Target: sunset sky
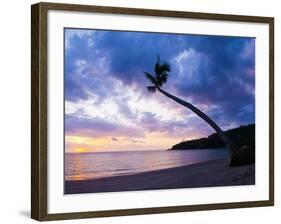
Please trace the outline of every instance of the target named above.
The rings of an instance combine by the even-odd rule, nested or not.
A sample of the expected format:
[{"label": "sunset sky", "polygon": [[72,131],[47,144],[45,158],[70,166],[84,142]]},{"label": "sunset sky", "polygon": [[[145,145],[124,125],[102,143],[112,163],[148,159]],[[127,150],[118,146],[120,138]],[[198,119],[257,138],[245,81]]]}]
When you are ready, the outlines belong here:
[{"label": "sunset sky", "polygon": [[193,104],[206,113],[223,129],[227,129],[255,122],[255,38],[233,37],[149,33],[71,29],[65,29],[65,147],[67,152],[111,151],[122,150],[153,150],[160,149],[164,150],[181,141],[206,136],[214,132],[207,124],[190,111],[167,98],[158,92],[154,94],[148,92],[146,88],[149,83],[143,75],[143,71],[153,73],[153,68],[158,54],[171,65],[171,72],[167,84],[163,86],[165,90]]}]

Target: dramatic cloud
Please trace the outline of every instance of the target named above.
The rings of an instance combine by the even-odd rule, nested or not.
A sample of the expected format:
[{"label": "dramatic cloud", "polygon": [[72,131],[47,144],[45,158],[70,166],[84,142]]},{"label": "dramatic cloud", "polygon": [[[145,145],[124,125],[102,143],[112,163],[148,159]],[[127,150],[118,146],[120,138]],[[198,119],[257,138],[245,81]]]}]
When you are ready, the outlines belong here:
[{"label": "dramatic cloud", "polygon": [[[142,72],[147,71],[152,73],[157,54],[171,65],[172,70],[167,84],[163,88],[169,92],[192,103],[208,114],[212,118],[224,129],[255,122],[255,38],[217,36],[169,34],[73,29],[65,29],[65,82],[66,116],[65,121],[67,141],[67,150],[71,151],[77,144],[77,137],[83,137],[88,144],[88,148],[92,149],[91,139],[101,142],[98,149],[104,150],[102,142],[106,142],[106,150],[114,149],[117,144],[125,149],[156,149],[167,148],[178,141],[208,135],[214,131],[194,114],[159,93],[153,94],[149,93],[145,87],[149,84]],[[79,143],[85,145],[85,141]]]}]

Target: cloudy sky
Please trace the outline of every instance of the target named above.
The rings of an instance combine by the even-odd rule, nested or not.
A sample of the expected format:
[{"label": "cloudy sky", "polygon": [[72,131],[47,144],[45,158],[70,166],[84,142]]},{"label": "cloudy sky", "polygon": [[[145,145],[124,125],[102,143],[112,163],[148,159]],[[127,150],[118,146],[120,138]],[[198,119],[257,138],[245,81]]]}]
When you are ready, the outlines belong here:
[{"label": "cloudy sky", "polygon": [[167,84],[163,86],[165,90],[193,104],[206,113],[223,129],[227,129],[255,122],[255,38],[170,34],[73,29],[65,29],[65,139],[67,152],[109,151],[122,150],[146,150],[167,149],[180,141],[206,136],[214,132],[207,124],[190,111],[167,98],[158,92],[154,94],[148,92],[146,88],[149,83],[143,75],[143,71],[153,73],[153,69],[158,53],[163,60],[171,64],[171,72]]}]

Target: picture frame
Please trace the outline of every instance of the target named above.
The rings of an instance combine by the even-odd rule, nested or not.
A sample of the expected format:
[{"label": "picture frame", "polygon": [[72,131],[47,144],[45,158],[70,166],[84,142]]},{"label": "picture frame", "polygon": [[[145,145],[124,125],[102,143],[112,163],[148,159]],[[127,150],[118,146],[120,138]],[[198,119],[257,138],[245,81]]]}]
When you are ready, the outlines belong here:
[{"label": "picture frame", "polygon": [[[211,210],[219,209],[270,206],[274,206],[274,18],[270,17],[231,15],[196,12],[172,11],[149,9],[127,8],[84,5],[49,3],[38,3],[31,6],[31,57],[32,61],[31,66],[31,164],[31,218],[40,221],[104,217],[149,214],[180,212]],[[152,18],[156,20],[161,18],[168,21],[173,20],[211,21],[215,23],[222,22],[240,25],[244,23],[264,26],[262,30],[267,30],[267,34],[263,34],[266,38],[261,40],[261,45],[266,45],[265,49],[267,49],[266,56],[269,64],[265,65],[269,76],[265,77],[268,84],[267,99],[269,104],[264,106],[267,112],[266,129],[268,147],[266,153],[267,158],[265,162],[266,169],[264,186],[265,190],[265,199],[256,199],[236,201],[205,203],[206,202],[176,205],[172,204],[156,206],[148,203],[146,206],[134,207],[130,207],[130,203],[128,202],[127,208],[105,209],[98,210],[85,208],[79,212],[74,209],[68,209],[72,206],[69,202],[68,206],[58,212],[50,212],[50,186],[55,182],[49,177],[52,170],[53,152],[50,152],[50,147],[54,146],[50,141],[50,137],[52,133],[63,138],[55,129],[49,126],[51,112],[49,106],[53,98],[49,94],[57,95],[56,88],[63,88],[63,86],[59,87],[50,78],[51,68],[52,64],[49,52],[50,48],[56,39],[50,31],[51,24],[62,22],[55,19],[61,17],[63,22],[66,17],[62,16],[68,14],[85,14],[86,17],[92,14],[101,14],[106,17],[109,16],[118,16],[122,17],[130,16],[130,18],[137,17],[141,19]],[[110,195],[106,198],[105,194],[99,194],[99,200],[103,200],[107,201],[111,200]],[[51,19],[50,12],[63,13]],[[112,20],[107,25],[106,29],[109,29],[116,21]],[[63,155],[64,148],[57,148],[61,155]],[[126,26],[121,29],[127,30],[131,30]],[[65,195],[60,196],[70,198],[73,196]],[[130,199],[134,198],[134,194],[130,194]],[[143,192],[142,197],[149,193]],[[63,74],[55,73],[58,75],[63,77]],[[63,43],[61,35],[60,43]],[[237,35],[242,29],[237,31]],[[257,97],[256,102],[260,102]],[[258,117],[255,122],[259,122]],[[113,196],[117,199],[118,195]],[[64,102],[60,102],[62,106]],[[59,167],[63,167],[62,163]],[[150,195],[155,193],[152,191]]]}]

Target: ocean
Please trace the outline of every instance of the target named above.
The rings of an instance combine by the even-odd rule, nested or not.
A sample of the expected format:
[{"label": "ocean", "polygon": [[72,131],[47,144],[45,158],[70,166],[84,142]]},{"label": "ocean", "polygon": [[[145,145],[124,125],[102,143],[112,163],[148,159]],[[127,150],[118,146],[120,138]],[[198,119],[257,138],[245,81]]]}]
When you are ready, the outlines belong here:
[{"label": "ocean", "polygon": [[227,158],[229,154],[228,149],[197,149],[195,150],[175,150],[131,151],[105,152],[79,153],[65,153],[65,180],[80,180],[95,179],[107,177],[127,175],[150,171],[182,166],[187,165],[196,164],[212,160]]}]

